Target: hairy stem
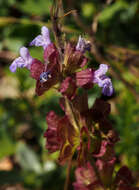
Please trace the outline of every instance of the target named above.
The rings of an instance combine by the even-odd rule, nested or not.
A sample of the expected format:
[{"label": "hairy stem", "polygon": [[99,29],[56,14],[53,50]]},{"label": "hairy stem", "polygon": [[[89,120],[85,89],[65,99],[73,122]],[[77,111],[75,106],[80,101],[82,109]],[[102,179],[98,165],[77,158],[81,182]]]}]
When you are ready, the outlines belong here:
[{"label": "hairy stem", "polygon": [[62,56],[62,52],[64,47],[62,38],[62,27],[59,21],[61,20],[59,19],[61,15],[62,9],[63,11],[62,1],[60,0],[54,0],[51,10],[51,16],[52,26],[56,42],[59,50],[60,56]]}]

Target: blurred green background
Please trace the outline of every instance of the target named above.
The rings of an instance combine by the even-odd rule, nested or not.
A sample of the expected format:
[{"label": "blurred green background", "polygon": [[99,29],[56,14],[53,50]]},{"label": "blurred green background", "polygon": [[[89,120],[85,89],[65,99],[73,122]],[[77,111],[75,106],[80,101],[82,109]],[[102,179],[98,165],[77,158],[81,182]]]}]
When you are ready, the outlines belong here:
[{"label": "blurred green background", "polygon": [[[42,25],[51,26],[50,16],[49,12],[51,6],[52,0],[0,0],[0,190],[7,190],[11,187],[14,190],[23,190],[27,189],[40,190],[62,190],[65,178],[65,165],[62,169],[56,162],[57,157],[57,153],[49,155],[45,147],[45,143],[43,134],[47,127],[45,119],[47,111],[54,110],[59,114],[62,114],[58,104],[59,94],[52,90],[47,92],[42,97],[37,97],[34,92],[35,86],[35,81],[29,77],[29,72],[24,69],[19,70],[14,74],[9,71],[9,66],[18,55],[19,48],[22,46],[27,46],[32,39],[40,33],[40,29]],[[117,168],[122,164],[126,164],[132,169],[137,181],[139,181],[139,106],[139,99],[138,95],[139,91],[139,0],[80,0],[76,1],[72,0],[63,0],[65,14],[71,10],[77,10],[77,14],[65,16],[63,22],[63,30],[67,38],[76,42],[80,34],[87,38],[94,37],[100,48],[102,55],[107,56],[107,59],[113,70],[110,69],[109,75],[111,76],[115,90],[114,96],[108,99],[112,106],[110,118],[115,129],[119,132],[121,141],[116,145],[117,161]],[[92,105],[96,97],[101,95],[101,91],[98,87],[94,87],[89,93],[89,105]],[[42,48],[29,47],[32,56],[43,60]],[[87,55],[90,60],[89,64],[94,67],[101,63],[91,53]],[[89,36],[87,32],[92,26],[94,34]]]}]

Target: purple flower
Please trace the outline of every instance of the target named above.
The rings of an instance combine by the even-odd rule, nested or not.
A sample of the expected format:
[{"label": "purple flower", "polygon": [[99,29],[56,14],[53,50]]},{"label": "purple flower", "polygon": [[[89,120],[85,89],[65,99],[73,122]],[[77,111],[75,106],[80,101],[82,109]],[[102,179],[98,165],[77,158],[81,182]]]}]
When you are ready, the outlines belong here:
[{"label": "purple flower", "polygon": [[94,77],[93,82],[98,84],[99,87],[102,87],[102,93],[107,96],[111,96],[113,93],[113,88],[112,83],[110,78],[105,75],[108,70],[108,66],[105,64],[100,64],[99,69],[94,72]]},{"label": "purple flower", "polygon": [[90,45],[90,42],[85,40],[85,39],[80,36],[79,37],[78,42],[76,46],[76,50],[79,51],[81,51],[83,53],[88,50],[89,52],[91,47]]},{"label": "purple flower", "polygon": [[49,31],[47,27],[43,26],[41,29],[41,35],[38,35],[30,44],[30,46],[34,46],[32,45],[37,46],[41,46],[45,49],[49,44],[51,44],[50,36],[49,35]]},{"label": "purple flower", "polygon": [[30,56],[28,49],[26,47],[22,47],[21,49],[20,47],[20,57],[19,57],[14,60],[10,66],[10,68],[11,72],[15,72],[18,67],[20,68],[27,67],[25,68],[30,69],[30,67],[34,59]]}]

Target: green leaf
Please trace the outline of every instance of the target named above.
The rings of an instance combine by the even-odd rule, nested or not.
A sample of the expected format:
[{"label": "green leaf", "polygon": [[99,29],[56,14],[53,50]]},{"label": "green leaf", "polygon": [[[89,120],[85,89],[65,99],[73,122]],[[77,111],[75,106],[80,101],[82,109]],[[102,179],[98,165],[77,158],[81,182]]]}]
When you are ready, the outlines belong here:
[{"label": "green leaf", "polygon": [[108,7],[103,10],[98,18],[99,22],[103,22],[102,23],[107,21],[113,17],[117,12],[121,10],[126,9],[129,7],[128,4],[129,3],[125,3],[127,2],[120,0],[122,1],[118,1],[116,2],[112,5]]},{"label": "green leaf", "polygon": [[14,154],[15,150],[15,145],[3,129],[1,127],[0,134],[1,132],[0,137],[0,148],[1,146],[0,151],[0,159],[6,156],[8,156]]},{"label": "green leaf", "polygon": [[17,147],[17,155],[16,153],[17,159],[18,161],[24,170],[29,170],[33,171],[37,173],[41,173],[42,172],[42,168],[38,158],[35,152],[24,143],[22,142],[20,142]]},{"label": "green leaf", "polygon": [[18,7],[23,11],[32,15],[34,14],[37,15],[41,15],[48,14],[50,12],[51,2],[53,1],[49,0],[36,0],[38,1],[34,0],[26,0],[22,3],[18,4]]},{"label": "green leaf", "polygon": [[127,10],[122,13],[120,17],[122,21],[128,21],[128,20],[133,18],[133,15],[134,17],[138,8],[138,3],[136,2],[134,3],[133,3],[129,6]]}]

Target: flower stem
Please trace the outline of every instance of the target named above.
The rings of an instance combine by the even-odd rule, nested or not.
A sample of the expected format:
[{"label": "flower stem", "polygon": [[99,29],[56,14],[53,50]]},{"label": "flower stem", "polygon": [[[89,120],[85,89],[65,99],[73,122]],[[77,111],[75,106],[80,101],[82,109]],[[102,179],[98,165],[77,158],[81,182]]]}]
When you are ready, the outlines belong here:
[{"label": "flower stem", "polygon": [[67,116],[68,114],[69,119],[74,127],[74,128],[77,132],[78,130],[79,132],[80,126],[77,116],[76,118],[77,114],[77,112],[76,114],[72,104],[68,99],[69,98],[65,98],[66,112]]},{"label": "flower stem", "polygon": [[72,159],[71,157],[68,163],[66,175],[66,178],[64,186],[64,190],[68,190],[68,188],[70,180],[70,172],[72,165]]},{"label": "flower stem", "polygon": [[62,51],[63,49],[64,44],[63,46],[62,33],[62,27],[59,21],[59,18],[61,14],[63,5],[62,6],[62,1],[60,0],[54,0],[53,3],[51,10],[51,16],[52,26],[55,38],[59,51],[61,57],[63,57]]}]

